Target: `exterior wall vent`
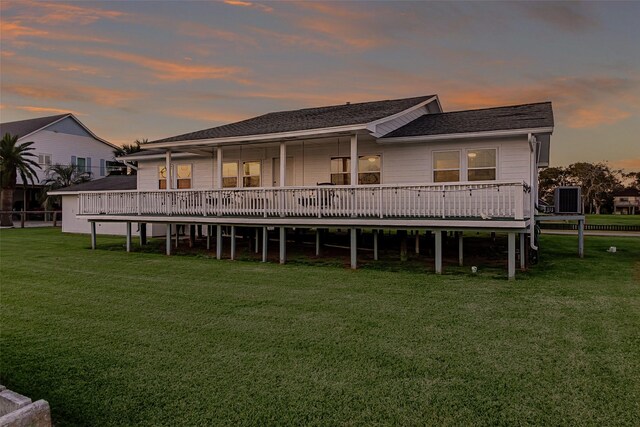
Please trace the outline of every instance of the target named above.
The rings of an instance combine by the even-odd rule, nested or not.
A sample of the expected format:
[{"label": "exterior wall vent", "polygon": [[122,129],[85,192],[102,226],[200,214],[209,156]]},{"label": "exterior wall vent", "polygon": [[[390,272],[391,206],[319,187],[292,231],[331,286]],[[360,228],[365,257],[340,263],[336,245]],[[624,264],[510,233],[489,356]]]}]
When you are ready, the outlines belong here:
[{"label": "exterior wall vent", "polygon": [[554,195],[555,213],[560,214],[582,214],[581,192],[581,188],[576,186],[572,186],[570,187],[559,187],[555,189]]}]

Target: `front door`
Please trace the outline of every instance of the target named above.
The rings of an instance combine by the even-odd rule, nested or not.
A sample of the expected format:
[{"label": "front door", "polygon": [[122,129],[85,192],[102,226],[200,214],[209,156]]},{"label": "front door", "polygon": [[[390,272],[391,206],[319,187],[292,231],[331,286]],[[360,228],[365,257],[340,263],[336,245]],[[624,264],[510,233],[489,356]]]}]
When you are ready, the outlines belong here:
[{"label": "front door", "polygon": [[[285,186],[294,186],[294,157],[287,157],[286,166],[286,179]],[[280,187],[280,158],[273,158],[272,165],[272,187]]]}]

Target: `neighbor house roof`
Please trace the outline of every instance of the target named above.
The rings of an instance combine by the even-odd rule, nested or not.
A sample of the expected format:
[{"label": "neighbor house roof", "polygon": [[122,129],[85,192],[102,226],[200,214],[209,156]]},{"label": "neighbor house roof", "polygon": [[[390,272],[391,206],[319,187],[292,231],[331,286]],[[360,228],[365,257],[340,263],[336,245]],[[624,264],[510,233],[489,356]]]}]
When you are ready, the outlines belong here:
[{"label": "neighbor house roof", "polygon": [[452,112],[428,114],[422,116],[384,136],[382,139],[418,136],[426,136],[506,130],[544,128],[554,127],[554,120],[551,102],[538,103],[500,107]]},{"label": "neighbor house roof", "polygon": [[621,196],[622,197],[629,196],[633,197],[634,196],[640,196],[640,192],[638,189],[632,188],[626,188],[626,189],[613,193],[613,197],[617,197]]},{"label": "neighbor house roof", "polygon": [[153,143],[187,141],[269,134],[353,125],[363,125],[401,112],[428,100],[436,95],[400,99],[337,105],[324,107],[310,108],[288,111],[273,112],[245,120],[225,125],[153,141]]},{"label": "neighbor house roof", "polygon": [[60,114],[62,115],[57,115],[23,120],[3,123],[0,124],[0,133],[3,137],[7,133],[21,137],[28,135],[53,123],[58,121],[63,118],[71,114]]},{"label": "neighbor house roof", "polygon": [[66,193],[73,193],[83,191],[98,191],[121,190],[137,190],[137,175],[111,175],[104,178],[93,180],[56,190],[49,194]]}]

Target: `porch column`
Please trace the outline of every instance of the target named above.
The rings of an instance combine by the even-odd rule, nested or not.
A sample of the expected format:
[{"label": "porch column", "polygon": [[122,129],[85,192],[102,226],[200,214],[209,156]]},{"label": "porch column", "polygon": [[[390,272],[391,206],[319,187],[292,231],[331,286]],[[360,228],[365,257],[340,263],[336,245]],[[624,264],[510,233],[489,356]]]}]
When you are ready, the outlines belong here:
[{"label": "porch column", "polygon": [[279,175],[280,183],[280,187],[285,187],[286,183],[286,163],[287,159],[286,154],[286,145],[284,141],[283,141],[281,142],[280,143],[280,160],[279,164],[280,166]]},{"label": "porch column", "polygon": [[93,220],[90,224],[91,224],[91,246],[92,250],[95,250],[96,248],[96,224]]},{"label": "porch column", "polygon": [[126,222],[126,251],[129,252],[131,251],[132,241],[132,229],[131,222]]},{"label": "porch column", "polygon": [[358,139],[357,134],[351,135],[350,146],[350,163],[351,161],[350,185],[358,185]]},{"label": "porch column", "polygon": [[262,250],[262,262],[267,262],[268,241],[268,231],[267,227],[262,227],[263,231]]},{"label": "porch column", "polygon": [[279,230],[279,263],[281,264],[285,264],[286,260],[286,227],[280,227]]},{"label": "porch column", "polygon": [[350,234],[350,257],[351,269],[356,269],[357,267],[357,237],[356,228],[352,226]]},{"label": "porch column", "polygon": [[459,266],[463,267],[463,232],[458,232],[458,239],[459,259]]},{"label": "porch column", "polygon": [[140,245],[143,246],[147,244],[147,228],[146,223],[138,223],[139,229],[139,231]]},{"label": "porch column", "polygon": [[436,230],[435,233],[435,270],[436,274],[442,274],[442,233],[440,230]]},{"label": "porch column", "polygon": [[166,255],[171,255],[172,246],[171,239],[171,224],[169,223],[170,224],[166,224],[166,236],[165,234],[166,240]]},{"label": "porch column", "polygon": [[526,266],[525,261],[526,261],[525,254],[525,233],[519,233],[519,241],[520,261],[520,269],[524,271]]},{"label": "porch column", "polygon": [[375,229],[373,231],[373,244],[374,260],[377,261],[378,261],[378,231],[379,230]]},{"label": "porch column", "polygon": [[231,245],[230,254],[230,258],[231,260],[235,260],[236,256],[236,228],[235,226],[231,226],[231,240],[230,247]]},{"label": "porch column", "polygon": [[515,232],[509,232],[508,235],[508,280],[515,280]]},{"label": "porch column", "polygon": [[223,187],[222,183],[223,175],[223,151],[222,147],[218,146],[217,148],[216,155],[216,165],[217,163],[216,172],[215,188],[217,189],[221,189]]},{"label": "porch column", "polygon": [[172,189],[172,185],[171,166],[171,154],[172,154],[170,149],[169,148],[166,152],[165,156],[166,178],[166,189],[168,190]]},{"label": "porch column", "polygon": [[223,243],[222,238],[222,226],[217,224],[216,229],[216,257],[219,261],[222,257],[222,247]]}]

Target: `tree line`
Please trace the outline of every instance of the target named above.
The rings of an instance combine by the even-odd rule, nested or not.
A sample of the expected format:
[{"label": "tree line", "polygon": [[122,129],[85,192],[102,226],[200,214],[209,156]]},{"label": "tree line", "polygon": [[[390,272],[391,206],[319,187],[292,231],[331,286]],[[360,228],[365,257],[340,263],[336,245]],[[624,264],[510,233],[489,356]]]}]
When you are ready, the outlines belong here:
[{"label": "tree line", "polygon": [[550,167],[541,171],[539,175],[539,198],[547,204],[553,205],[554,188],[561,186],[577,186],[581,188],[583,206],[585,213],[591,213],[596,214],[613,212],[613,194],[628,187],[640,190],[640,172],[630,172],[626,173],[620,169],[613,169],[605,162],[590,163],[586,162],[577,162],[565,167]]}]

